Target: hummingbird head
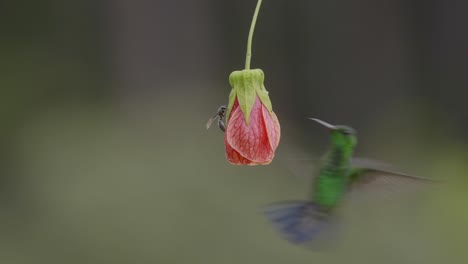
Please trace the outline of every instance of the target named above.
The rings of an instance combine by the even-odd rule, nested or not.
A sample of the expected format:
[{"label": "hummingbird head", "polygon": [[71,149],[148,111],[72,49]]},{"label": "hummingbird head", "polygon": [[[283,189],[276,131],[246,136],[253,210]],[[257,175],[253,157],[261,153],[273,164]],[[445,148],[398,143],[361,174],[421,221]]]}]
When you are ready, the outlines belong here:
[{"label": "hummingbird head", "polygon": [[335,145],[346,146],[354,147],[357,143],[356,130],[351,127],[343,125],[332,125],[326,122],[319,119],[313,118],[307,118],[314,121],[326,127],[330,131],[332,139],[332,141]]}]

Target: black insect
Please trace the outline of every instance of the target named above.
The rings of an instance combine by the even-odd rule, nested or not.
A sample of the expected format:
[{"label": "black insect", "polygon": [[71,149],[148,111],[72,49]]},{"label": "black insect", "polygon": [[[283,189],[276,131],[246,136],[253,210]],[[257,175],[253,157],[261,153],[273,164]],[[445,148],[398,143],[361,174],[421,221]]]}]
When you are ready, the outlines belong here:
[{"label": "black insect", "polygon": [[226,131],[226,127],[224,121],[223,123],[223,119],[225,116],[227,107],[225,105],[223,106],[222,106],[218,109],[216,114],[211,118],[208,121],[206,125],[206,126],[208,130],[214,120],[218,119],[218,126],[220,130],[224,132]]}]

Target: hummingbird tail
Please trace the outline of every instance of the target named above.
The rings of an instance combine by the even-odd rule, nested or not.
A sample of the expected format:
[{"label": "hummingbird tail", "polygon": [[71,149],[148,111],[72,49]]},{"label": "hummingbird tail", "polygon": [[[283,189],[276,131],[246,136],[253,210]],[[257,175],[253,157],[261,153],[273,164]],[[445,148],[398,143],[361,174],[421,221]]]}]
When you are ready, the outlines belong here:
[{"label": "hummingbird tail", "polygon": [[289,201],[276,203],[266,206],[263,210],[263,212],[267,218],[285,239],[294,244],[303,245],[313,241],[320,235],[322,235],[324,230],[328,230],[332,223],[330,215],[321,211],[319,206],[312,202],[308,201]]}]

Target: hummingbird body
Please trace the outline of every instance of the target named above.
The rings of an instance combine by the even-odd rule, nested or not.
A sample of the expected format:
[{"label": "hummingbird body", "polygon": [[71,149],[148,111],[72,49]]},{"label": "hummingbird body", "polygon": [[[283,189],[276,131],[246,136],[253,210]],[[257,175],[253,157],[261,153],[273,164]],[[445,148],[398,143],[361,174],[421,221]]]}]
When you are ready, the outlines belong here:
[{"label": "hummingbird body", "polygon": [[332,140],[332,145],[330,150],[326,156],[324,165],[320,171],[318,176],[313,180],[315,180],[312,198],[312,201],[324,207],[331,209],[339,203],[345,191],[350,179],[350,171],[351,173],[350,161],[354,147],[353,145],[341,145],[335,144]]},{"label": "hummingbird body", "polygon": [[418,185],[423,182],[429,182],[430,180],[394,172],[386,171],[372,162],[361,162],[357,165],[353,157],[354,149],[357,143],[356,133],[353,128],[345,126],[334,126],[318,119],[311,119],[330,129],[331,145],[324,158],[322,166],[313,180],[312,194],[310,200],[280,202],[267,206],[264,210],[265,215],[288,241],[297,244],[304,244],[312,241],[319,235],[336,227],[336,221],[335,212],[347,193],[355,190],[360,191],[373,183],[378,186],[384,185],[399,188],[403,185]]}]

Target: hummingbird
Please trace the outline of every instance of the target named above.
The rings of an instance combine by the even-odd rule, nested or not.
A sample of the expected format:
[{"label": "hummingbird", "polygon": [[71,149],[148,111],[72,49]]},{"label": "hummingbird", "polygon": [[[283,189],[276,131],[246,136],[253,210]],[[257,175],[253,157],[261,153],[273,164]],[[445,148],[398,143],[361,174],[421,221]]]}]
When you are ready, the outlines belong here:
[{"label": "hummingbird", "polygon": [[277,202],[264,207],[263,212],[266,217],[286,240],[296,245],[306,245],[315,240],[322,234],[338,226],[337,210],[347,198],[349,193],[358,193],[370,190],[379,192],[391,190],[396,191],[409,186],[419,186],[425,183],[435,182],[433,180],[410,175],[393,171],[381,163],[352,157],[357,143],[356,131],[351,127],[343,125],[333,125],[316,118],[307,118],[324,126],[329,130],[331,142],[330,147],[321,160],[321,165],[312,180],[312,194],[305,200]]}]

